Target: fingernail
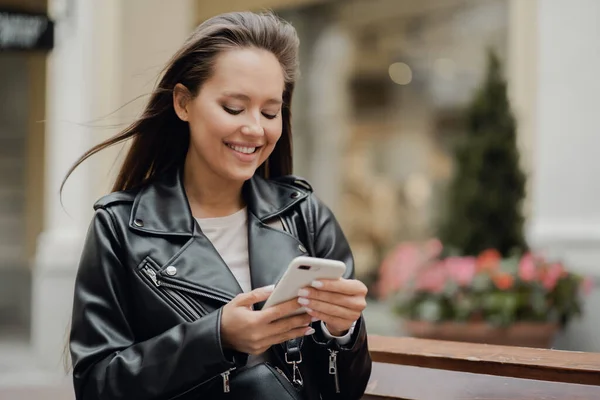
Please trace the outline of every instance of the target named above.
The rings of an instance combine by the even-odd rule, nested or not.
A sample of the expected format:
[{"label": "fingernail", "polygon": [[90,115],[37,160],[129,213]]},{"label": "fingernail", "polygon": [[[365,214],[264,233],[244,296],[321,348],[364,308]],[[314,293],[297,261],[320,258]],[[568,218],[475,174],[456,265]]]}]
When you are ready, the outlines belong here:
[{"label": "fingernail", "polygon": [[272,292],[274,291],[275,285],[271,285],[263,287],[263,290],[266,292]]},{"label": "fingernail", "polygon": [[311,328],[309,329],[305,332],[305,334],[306,336],[311,335],[315,333],[315,329]]},{"label": "fingernail", "polygon": [[319,319],[315,317],[312,317],[311,320],[311,322],[315,322],[319,321]]},{"label": "fingernail", "polygon": [[308,297],[309,293],[310,292],[306,289],[300,289],[298,292],[298,296],[301,297]]},{"label": "fingernail", "polygon": [[311,286],[316,288],[320,288],[323,287],[323,283],[320,281],[314,280],[316,281],[312,281]]},{"label": "fingernail", "polygon": [[313,310],[307,307],[303,307],[303,308],[306,313],[310,313],[314,311]]},{"label": "fingernail", "polygon": [[298,298],[298,303],[303,305],[307,305],[309,304],[309,300],[305,298]]}]

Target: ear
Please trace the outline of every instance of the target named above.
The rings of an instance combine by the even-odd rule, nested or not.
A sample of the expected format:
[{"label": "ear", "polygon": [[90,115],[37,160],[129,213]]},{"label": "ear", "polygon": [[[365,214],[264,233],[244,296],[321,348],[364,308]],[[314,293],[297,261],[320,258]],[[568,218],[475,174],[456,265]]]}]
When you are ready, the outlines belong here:
[{"label": "ear", "polygon": [[183,121],[188,121],[188,106],[192,97],[191,93],[185,86],[178,82],[173,89],[173,103],[175,111],[179,118]]}]

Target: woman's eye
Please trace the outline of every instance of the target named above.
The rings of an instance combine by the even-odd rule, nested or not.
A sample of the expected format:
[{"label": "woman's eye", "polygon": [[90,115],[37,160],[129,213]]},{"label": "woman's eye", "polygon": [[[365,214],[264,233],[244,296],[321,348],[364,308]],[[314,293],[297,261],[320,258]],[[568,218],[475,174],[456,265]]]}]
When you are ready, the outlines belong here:
[{"label": "woman's eye", "polygon": [[225,106],[223,106],[223,109],[228,113],[232,115],[239,115],[243,110],[232,109]]},{"label": "woman's eye", "polygon": [[274,119],[276,118],[278,114],[271,114],[265,113],[263,112],[262,114],[265,118],[270,119]]}]

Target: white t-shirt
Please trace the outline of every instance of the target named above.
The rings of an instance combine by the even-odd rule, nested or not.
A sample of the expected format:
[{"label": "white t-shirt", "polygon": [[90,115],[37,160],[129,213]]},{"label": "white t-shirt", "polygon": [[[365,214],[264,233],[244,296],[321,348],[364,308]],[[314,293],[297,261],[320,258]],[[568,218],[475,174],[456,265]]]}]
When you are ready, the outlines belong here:
[{"label": "white t-shirt", "polygon": [[247,209],[244,208],[233,214],[224,217],[196,219],[202,231],[211,242],[233,274],[244,292],[248,292],[252,290],[249,262],[248,245]]}]

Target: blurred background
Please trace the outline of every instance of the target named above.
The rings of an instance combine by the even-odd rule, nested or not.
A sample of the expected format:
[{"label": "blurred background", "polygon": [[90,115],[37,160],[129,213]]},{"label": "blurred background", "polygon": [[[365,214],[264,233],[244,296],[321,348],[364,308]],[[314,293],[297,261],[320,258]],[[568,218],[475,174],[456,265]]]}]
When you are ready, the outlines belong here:
[{"label": "blurred background", "polygon": [[[318,196],[334,210],[351,244],[356,260],[357,276],[371,287],[366,315],[369,333],[393,336],[430,334],[438,322],[493,322],[494,334],[502,336],[519,322],[551,323],[551,337],[545,348],[599,352],[600,294],[591,289],[600,279],[600,138],[597,121],[600,60],[600,3],[596,0],[175,0],[0,0],[0,399],[68,399],[73,397],[61,360],[69,320],[73,285],[81,247],[95,200],[109,191],[121,154],[119,149],[104,152],[83,164],[67,183],[61,202],[57,191],[68,168],[85,150],[122,129],[138,115],[164,64],[199,22],[224,11],[272,9],[295,26],[301,39],[301,73],[293,103],[295,173],[310,180]],[[407,284],[406,270],[417,274],[435,264],[441,271],[439,288]],[[452,309],[454,299],[468,292],[490,300],[490,313],[465,303]],[[460,280],[447,272],[444,259],[458,256]],[[460,230],[470,245],[451,242]],[[477,281],[481,271],[492,271],[485,283]],[[564,289],[572,275],[578,290]],[[403,321],[429,323],[410,329]],[[506,294],[513,289],[521,293],[518,301]],[[500,249],[509,235],[514,246]],[[420,303],[406,299],[407,292],[418,297]],[[493,194],[491,200],[481,200],[481,193]]]}]

